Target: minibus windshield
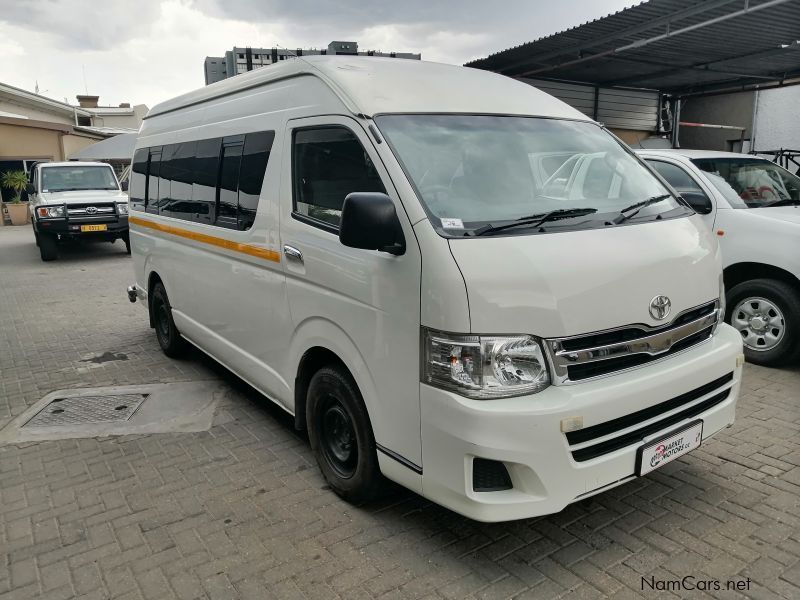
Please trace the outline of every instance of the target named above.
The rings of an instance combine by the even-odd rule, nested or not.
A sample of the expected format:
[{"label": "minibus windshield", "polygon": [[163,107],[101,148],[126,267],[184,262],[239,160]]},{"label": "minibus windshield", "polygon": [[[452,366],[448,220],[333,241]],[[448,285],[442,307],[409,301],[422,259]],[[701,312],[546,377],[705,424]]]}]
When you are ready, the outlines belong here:
[{"label": "minibus windshield", "polygon": [[[649,170],[610,134],[593,122],[527,117],[472,115],[386,115],[375,118],[377,123],[414,186],[434,225],[445,235],[471,235],[490,231],[505,235],[602,227],[614,224],[642,222],[665,217],[691,214]],[[620,212],[636,204],[640,209],[619,219]],[[545,223],[529,216],[554,213]],[[637,204],[652,198],[659,199],[642,205]],[[504,227],[518,220],[520,226]]]},{"label": "minibus windshield", "polygon": [[82,166],[78,167],[64,166],[54,167],[42,167],[42,192],[56,192],[82,190],[117,190],[118,186],[113,174],[111,167],[99,166]]}]

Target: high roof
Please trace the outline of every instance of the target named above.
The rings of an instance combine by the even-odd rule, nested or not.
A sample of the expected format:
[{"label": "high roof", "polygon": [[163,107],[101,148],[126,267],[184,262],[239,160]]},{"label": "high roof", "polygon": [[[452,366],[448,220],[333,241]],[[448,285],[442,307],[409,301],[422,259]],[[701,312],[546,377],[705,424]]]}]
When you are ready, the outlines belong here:
[{"label": "high roof", "polygon": [[212,84],[156,105],[146,118],[194,105],[276,81],[295,77],[310,76],[319,78],[337,94],[352,113],[370,116],[381,113],[424,113],[439,112],[530,115],[587,120],[586,116],[562,102],[524,83],[489,72],[438,63],[374,57],[340,56],[307,56],[268,66]]},{"label": "high roof", "polygon": [[471,66],[517,77],[532,77],[591,83],[595,85],[641,87],[677,93],[711,91],[786,80],[800,76],[800,1],[791,0],[650,0],[610,15],[467,64]]}]

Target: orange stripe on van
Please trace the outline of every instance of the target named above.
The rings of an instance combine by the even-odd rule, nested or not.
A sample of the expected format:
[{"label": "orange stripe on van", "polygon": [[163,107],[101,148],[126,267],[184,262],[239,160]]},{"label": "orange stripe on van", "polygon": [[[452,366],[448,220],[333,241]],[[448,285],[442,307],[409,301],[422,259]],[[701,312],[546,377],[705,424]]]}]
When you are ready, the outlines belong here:
[{"label": "orange stripe on van", "polygon": [[131,215],[129,217],[129,223],[198,242],[207,244],[235,252],[237,252],[274,262],[280,262],[280,254],[275,251],[247,244],[240,243],[217,237],[151,221]]}]

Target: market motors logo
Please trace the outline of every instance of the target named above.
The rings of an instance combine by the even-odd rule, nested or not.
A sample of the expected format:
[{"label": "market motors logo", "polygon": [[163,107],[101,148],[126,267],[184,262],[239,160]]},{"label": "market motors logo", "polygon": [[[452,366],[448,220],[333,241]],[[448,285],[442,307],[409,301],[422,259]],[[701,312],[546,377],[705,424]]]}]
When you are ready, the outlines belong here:
[{"label": "market motors logo", "polygon": [[650,462],[650,467],[656,467],[663,460],[665,456],[666,448],[664,444],[660,444],[655,450],[655,454],[651,457]]}]

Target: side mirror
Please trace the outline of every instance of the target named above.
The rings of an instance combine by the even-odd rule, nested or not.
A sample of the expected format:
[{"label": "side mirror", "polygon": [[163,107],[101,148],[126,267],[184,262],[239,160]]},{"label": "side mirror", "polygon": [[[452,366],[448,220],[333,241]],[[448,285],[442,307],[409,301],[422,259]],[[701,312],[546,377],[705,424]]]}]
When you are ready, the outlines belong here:
[{"label": "side mirror", "polygon": [[126,179],[126,181],[122,181],[120,185],[121,185],[121,190],[124,191],[128,191],[129,187],[129,183]]},{"label": "side mirror", "polygon": [[686,191],[679,194],[693,210],[699,214],[708,214],[712,212],[713,208],[711,201],[704,193],[697,191]]},{"label": "side mirror", "polygon": [[405,242],[401,227],[394,204],[386,194],[370,192],[348,194],[344,201],[341,216],[339,238],[342,244],[349,247],[381,251],[396,255],[402,255],[405,251]]},{"label": "side mirror", "polygon": [[29,182],[29,183],[26,184],[25,190],[28,195],[30,195],[35,194],[36,190],[33,184]]}]

